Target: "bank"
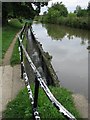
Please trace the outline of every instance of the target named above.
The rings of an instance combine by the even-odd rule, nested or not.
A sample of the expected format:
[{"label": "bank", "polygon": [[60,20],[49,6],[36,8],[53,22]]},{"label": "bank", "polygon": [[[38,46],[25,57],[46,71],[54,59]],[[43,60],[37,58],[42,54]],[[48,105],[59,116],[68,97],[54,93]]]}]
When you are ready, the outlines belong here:
[{"label": "bank", "polygon": [[88,19],[90,18],[86,17],[82,17],[72,16],[69,15],[66,17],[61,16],[60,18],[60,16],[56,17],[52,18],[54,17],[50,17],[50,20],[47,15],[43,15],[35,17],[35,21],[36,21],[47,24],[49,23],[50,24],[54,24],[67,26],[72,28],[76,28],[90,30],[89,24],[89,20]]}]

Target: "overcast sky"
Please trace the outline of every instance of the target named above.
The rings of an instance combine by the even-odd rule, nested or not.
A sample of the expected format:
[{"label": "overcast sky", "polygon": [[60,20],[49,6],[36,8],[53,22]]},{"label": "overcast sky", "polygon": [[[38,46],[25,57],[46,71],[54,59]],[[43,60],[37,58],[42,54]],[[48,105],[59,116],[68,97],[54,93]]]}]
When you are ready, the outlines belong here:
[{"label": "overcast sky", "polygon": [[48,2],[48,6],[42,7],[41,9],[41,13],[39,14],[41,14],[45,11],[47,11],[48,7],[51,7],[52,3],[58,2],[62,2],[67,8],[69,12],[73,12],[78,4],[79,6],[80,4],[81,8],[87,8],[88,4],[88,3],[90,0],[51,0]]}]

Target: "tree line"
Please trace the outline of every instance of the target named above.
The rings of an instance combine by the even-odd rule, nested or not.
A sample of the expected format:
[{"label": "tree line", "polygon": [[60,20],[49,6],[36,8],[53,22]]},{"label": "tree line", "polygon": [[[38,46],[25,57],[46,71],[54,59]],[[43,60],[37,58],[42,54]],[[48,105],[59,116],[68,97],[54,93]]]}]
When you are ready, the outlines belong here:
[{"label": "tree line", "polygon": [[90,29],[90,16],[89,18],[90,14],[90,2],[89,2],[87,7],[86,9],[82,9],[79,5],[76,6],[76,10],[72,13],[72,12],[69,13],[67,9],[63,3],[62,2],[58,3],[58,2],[54,4],[51,5],[53,6],[48,9],[48,12],[44,12],[44,13],[43,15],[38,17],[39,16],[35,17],[35,20],[38,20],[42,22],[57,24],[68,26],[77,28],[86,29]]}]

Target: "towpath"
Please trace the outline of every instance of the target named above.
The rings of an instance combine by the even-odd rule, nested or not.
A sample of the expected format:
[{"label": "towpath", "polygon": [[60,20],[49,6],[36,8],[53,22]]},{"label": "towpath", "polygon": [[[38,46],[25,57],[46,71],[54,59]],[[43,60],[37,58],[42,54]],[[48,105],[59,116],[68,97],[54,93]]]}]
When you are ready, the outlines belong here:
[{"label": "towpath", "polygon": [[2,111],[5,110],[7,103],[15,98],[18,93],[24,86],[24,81],[20,79],[20,65],[17,65],[13,67],[10,65],[10,60],[12,55],[13,49],[17,39],[17,34],[19,33],[17,33],[12,42],[6,53],[2,63],[2,66],[0,66],[0,120],[2,117]]}]

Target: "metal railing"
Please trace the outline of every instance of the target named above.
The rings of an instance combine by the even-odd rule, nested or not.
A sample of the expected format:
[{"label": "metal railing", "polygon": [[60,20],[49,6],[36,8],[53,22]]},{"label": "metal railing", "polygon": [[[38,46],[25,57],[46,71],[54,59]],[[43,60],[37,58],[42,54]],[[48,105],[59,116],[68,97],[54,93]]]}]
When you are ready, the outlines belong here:
[{"label": "metal railing", "polygon": [[[25,82],[25,84],[27,88],[29,96],[29,98],[31,102],[33,114],[33,120],[41,120],[39,114],[37,110],[38,100],[39,86],[41,86],[41,87],[45,93],[48,98],[57,110],[64,115],[65,118],[69,120],[76,120],[76,118],[67,110],[66,109],[62,104],[61,106],[61,102],[60,104],[53,95],[44,81],[41,76],[39,72],[32,61],[25,48],[22,42],[23,42],[23,33],[25,32],[26,26],[27,25],[25,25],[20,32],[18,36],[19,50],[21,65],[21,78],[23,78]],[[25,66],[23,60],[23,54],[24,52],[25,56],[27,59],[29,63],[29,64],[33,71],[35,76],[35,85],[34,98],[32,92],[28,78],[25,68]]]}]

